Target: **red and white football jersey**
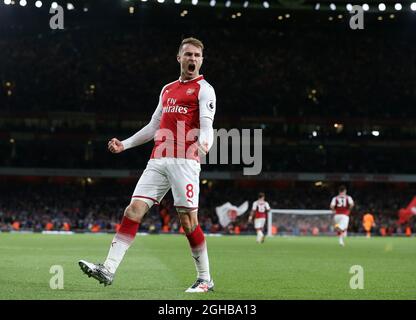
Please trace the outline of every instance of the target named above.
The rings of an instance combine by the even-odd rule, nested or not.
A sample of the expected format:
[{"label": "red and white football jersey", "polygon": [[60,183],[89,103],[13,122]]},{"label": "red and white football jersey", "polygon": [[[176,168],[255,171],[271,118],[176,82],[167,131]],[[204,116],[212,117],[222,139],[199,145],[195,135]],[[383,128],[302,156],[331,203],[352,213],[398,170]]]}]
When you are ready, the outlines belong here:
[{"label": "red and white football jersey", "polygon": [[193,159],[199,161],[198,151],[196,142],[198,138],[200,123],[200,117],[214,118],[216,106],[216,98],[214,88],[201,76],[188,81],[177,80],[163,87],[160,95],[158,107],[153,115],[156,119],[160,120],[160,127],[155,136],[155,144],[152,153],[151,158],[158,158],[167,157]]},{"label": "red and white football jersey", "polygon": [[330,206],[335,208],[335,212],[336,214],[340,214],[349,215],[350,213],[350,209],[354,204],[354,202],[351,196],[347,195],[340,195],[333,197]]},{"label": "red and white football jersey", "polygon": [[255,211],[255,219],[262,218],[266,218],[267,214],[267,210],[268,212],[270,209],[269,203],[266,201],[262,200],[258,200],[253,202],[252,210]]}]

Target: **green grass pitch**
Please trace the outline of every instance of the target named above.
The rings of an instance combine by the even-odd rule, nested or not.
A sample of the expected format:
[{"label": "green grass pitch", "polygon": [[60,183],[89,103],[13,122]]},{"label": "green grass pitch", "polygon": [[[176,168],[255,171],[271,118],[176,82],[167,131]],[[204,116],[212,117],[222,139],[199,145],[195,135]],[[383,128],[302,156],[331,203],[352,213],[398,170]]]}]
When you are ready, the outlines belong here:
[{"label": "green grass pitch", "polygon": [[[256,244],[254,236],[237,236],[207,237],[212,274],[215,282],[215,291],[207,294],[187,294],[183,291],[195,281],[196,274],[186,238],[182,235],[158,235],[138,236],[119,267],[113,285],[104,287],[82,273],[77,263],[80,258],[95,262],[104,261],[113,235],[53,235],[0,233],[0,299],[182,299],[227,299],[236,300],[269,299],[273,300],[286,299],[416,299],[416,238],[379,238],[347,237],[345,247],[339,247],[336,237],[280,237],[268,238],[264,244]],[[62,265],[64,272],[64,289],[52,290],[49,283],[52,276],[49,269],[54,265]],[[362,265],[364,273],[364,289],[350,289],[350,279],[355,275],[349,273],[352,265]]]}]

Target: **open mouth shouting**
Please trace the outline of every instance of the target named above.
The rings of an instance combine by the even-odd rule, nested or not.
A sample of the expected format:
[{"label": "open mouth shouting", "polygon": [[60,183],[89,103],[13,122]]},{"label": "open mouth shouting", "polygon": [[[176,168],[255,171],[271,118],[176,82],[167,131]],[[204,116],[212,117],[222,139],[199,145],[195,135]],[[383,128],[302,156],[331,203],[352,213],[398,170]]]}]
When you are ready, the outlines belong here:
[{"label": "open mouth shouting", "polygon": [[196,65],[194,63],[190,63],[188,66],[187,72],[188,71],[190,73],[194,73],[194,72],[196,69]]}]

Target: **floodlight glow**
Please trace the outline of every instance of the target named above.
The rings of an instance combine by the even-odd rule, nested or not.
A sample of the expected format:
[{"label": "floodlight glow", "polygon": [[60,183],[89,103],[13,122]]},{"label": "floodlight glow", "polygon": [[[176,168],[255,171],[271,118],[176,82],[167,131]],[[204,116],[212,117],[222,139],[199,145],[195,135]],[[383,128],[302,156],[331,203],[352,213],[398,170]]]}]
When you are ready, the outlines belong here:
[{"label": "floodlight glow", "polygon": [[336,11],[336,5],[333,3],[330,4],[330,9],[334,11],[335,9]]},{"label": "floodlight glow", "polygon": [[35,4],[36,7],[38,8],[42,7],[42,1],[36,1]]},{"label": "floodlight glow", "polygon": [[353,6],[351,5],[353,4],[347,4],[346,7],[347,11],[352,11]]},{"label": "floodlight glow", "polygon": [[384,3],[380,3],[378,6],[379,11],[385,11],[386,9],[386,5]]},{"label": "floodlight glow", "polygon": [[263,4],[264,8],[266,8],[266,9],[270,7],[269,3],[266,1],[264,1]]},{"label": "floodlight glow", "polygon": [[72,3],[68,3],[67,6],[67,10],[74,10],[75,8],[73,4]]},{"label": "floodlight glow", "polygon": [[198,4],[198,0],[192,0],[192,4],[195,5],[197,5]]},{"label": "floodlight glow", "polygon": [[246,8],[249,6],[249,1],[245,1],[243,4],[243,7]]},{"label": "floodlight glow", "polygon": [[416,11],[416,3],[414,2],[412,3],[411,3],[410,7],[412,11]]},{"label": "floodlight glow", "polygon": [[211,0],[210,2],[210,6],[213,7],[216,5],[216,1],[215,0]]},{"label": "floodlight glow", "polygon": [[25,0],[20,0],[19,4],[21,5],[19,6],[23,6],[23,7],[27,5],[27,1]]},{"label": "floodlight glow", "polygon": [[58,6],[57,2],[53,2],[51,5],[52,10],[53,9],[56,9]]},{"label": "floodlight glow", "polygon": [[369,5],[365,3],[365,4],[362,5],[362,7],[364,11],[368,11],[369,9]]},{"label": "floodlight glow", "polygon": [[396,3],[394,7],[396,11],[400,11],[402,9],[402,5],[400,3]]}]

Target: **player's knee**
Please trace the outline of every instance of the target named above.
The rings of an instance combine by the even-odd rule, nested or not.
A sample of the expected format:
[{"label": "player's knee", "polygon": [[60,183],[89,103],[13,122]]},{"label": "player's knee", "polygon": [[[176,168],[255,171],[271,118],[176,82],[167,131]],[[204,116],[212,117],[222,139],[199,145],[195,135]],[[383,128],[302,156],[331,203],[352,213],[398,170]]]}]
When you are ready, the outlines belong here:
[{"label": "player's knee", "polygon": [[133,201],[126,207],[124,215],[131,219],[135,221],[140,222],[143,217],[149,209],[148,205],[145,202],[138,200],[134,201]]},{"label": "player's knee", "polygon": [[181,224],[185,231],[192,231],[198,224],[197,210],[182,210],[184,209],[178,210],[177,208],[177,210]]},{"label": "player's knee", "polygon": [[189,216],[187,214],[183,213],[179,213],[179,219],[181,224],[184,228],[190,226],[191,224],[191,220]]},{"label": "player's knee", "polygon": [[181,225],[183,229],[186,232],[184,233],[189,233],[191,231],[192,227],[190,222],[188,221],[181,220]]}]

